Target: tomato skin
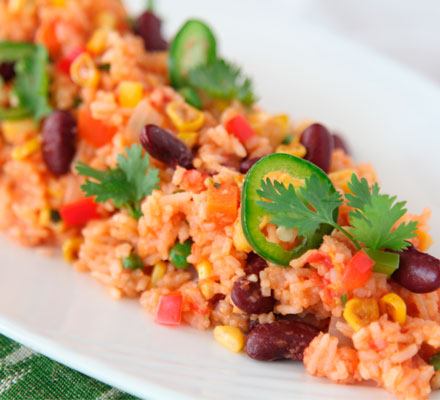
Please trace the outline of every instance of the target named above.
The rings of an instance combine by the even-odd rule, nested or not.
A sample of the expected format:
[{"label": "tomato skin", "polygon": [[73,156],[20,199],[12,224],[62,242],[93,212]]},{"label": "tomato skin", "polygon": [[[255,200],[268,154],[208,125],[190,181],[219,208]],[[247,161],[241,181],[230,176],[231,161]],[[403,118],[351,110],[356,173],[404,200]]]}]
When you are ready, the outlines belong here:
[{"label": "tomato skin", "polygon": [[236,115],[236,116],[227,121],[226,126],[225,126],[228,133],[233,135],[237,137],[241,142],[245,142],[256,134],[244,117],[240,115]]},{"label": "tomato skin", "polygon": [[363,250],[357,252],[347,264],[342,277],[342,288],[346,291],[350,291],[359,288],[363,286],[371,279],[373,272],[373,267],[375,263]]},{"label": "tomato skin", "polygon": [[67,226],[78,226],[83,225],[89,221],[100,217],[97,209],[97,205],[92,198],[88,197],[65,205],[60,208],[60,214],[63,220]]},{"label": "tomato skin", "polygon": [[91,110],[88,108],[84,108],[79,110],[78,115],[78,133],[80,137],[94,147],[98,148],[103,146],[111,141],[117,130],[117,128],[102,121],[94,119],[92,116]]},{"label": "tomato skin", "polygon": [[156,313],[155,322],[159,324],[170,325],[179,325],[181,321],[182,310],[183,304],[183,299],[182,294],[177,292],[178,293],[172,293],[160,296],[159,301],[158,307]]}]

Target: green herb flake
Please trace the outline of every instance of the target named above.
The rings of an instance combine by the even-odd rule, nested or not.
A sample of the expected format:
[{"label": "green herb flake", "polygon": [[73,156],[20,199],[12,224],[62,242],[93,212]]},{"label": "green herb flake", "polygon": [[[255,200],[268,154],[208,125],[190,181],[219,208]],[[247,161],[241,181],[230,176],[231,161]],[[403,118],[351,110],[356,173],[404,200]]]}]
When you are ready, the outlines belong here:
[{"label": "green herb flake", "polygon": [[140,201],[147,196],[151,194],[153,190],[158,188],[159,179],[158,176],[159,170],[150,166],[149,155],[142,156],[142,148],[138,143],[126,148],[126,156],[119,154],[117,168],[106,170],[97,170],[83,163],[78,163],[75,168],[79,175],[85,176],[94,180],[87,179],[84,185],[80,186],[88,197],[96,196],[95,202],[105,202],[112,199],[114,205],[118,208],[126,207],[129,211],[132,217],[138,219],[143,215],[140,206]]},{"label": "green herb flake", "polygon": [[98,69],[102,71],[108,71],[106,72],[110,71],[111,65],[110,63],[106,63],[98,65]]},{"label": "green herb flake", "polygon": [[287,135],[287,137],[286,135],[282,141],[282,144],[286,145],[290,145],[288,144],[292,143],[294,137],[292,136],[294,135]]},{"label": "green herb flake", "polygon": [[348,297],[347,293],[344,293],[340,298],[341,302],[343,307],[345,307],[348,299]]},{"label": "green herb flake", "polygon": [[122,265],[125,270],[130,270],[143,269],[143,262],[142,260],[136,253],[132,252],[129,257],[125,257],[121,259]]},{"label": "green herb flake", "polygon": [[439,370],[440,368],[440,352],[435,354],[429,359],[429,364],[433,366],[435,371]]},{"label": "green herb flake", "polygon": [[77,109],[83,102],[83,99],[81,97],[77,96],[76,96],[73,101],[73,109]]},{"label": "green herb flake", "polygon": [[55,209],[51,209],[50,212],[50,218],[51,222],[55,223],[59,223],[61,220],[62,219],[59,211]]}]

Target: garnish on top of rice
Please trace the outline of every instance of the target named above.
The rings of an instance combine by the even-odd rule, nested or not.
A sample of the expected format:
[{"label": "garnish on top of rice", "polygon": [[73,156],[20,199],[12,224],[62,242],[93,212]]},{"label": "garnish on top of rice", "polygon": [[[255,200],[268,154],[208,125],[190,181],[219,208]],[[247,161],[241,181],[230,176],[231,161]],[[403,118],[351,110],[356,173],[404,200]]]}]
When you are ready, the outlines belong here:
[{"label": "garnish on top of rice", "polygon": [[214,328],[214,338],[234,353],[245,350],[250,357],[260,360],[290,359],[303,361],[308,372],[343,384],[371,380],[403,399],[428,398],[431,389],[439,387],[440,321],[439,307],[440,260],[426,253],[432,243],[428,230],[429,208],[419,215],[409,214],[403,202],[381,192],[372,165],[354,163],[343,139],[321,124],[305,120],[291,121],[287,114],[271,115],[258,106],[251,79],[237,66],[218,55],[216,37],[207,24],[195,19],[186,22],[168,45],[161,33],[161,21],[150,8],[135,20],[129,20],[119,0],[0,1],[0,229],[25,246],[61,246],[65,260],[103,284],[113,298],[135,297],[159,324],[188,324],[198,329]]}]

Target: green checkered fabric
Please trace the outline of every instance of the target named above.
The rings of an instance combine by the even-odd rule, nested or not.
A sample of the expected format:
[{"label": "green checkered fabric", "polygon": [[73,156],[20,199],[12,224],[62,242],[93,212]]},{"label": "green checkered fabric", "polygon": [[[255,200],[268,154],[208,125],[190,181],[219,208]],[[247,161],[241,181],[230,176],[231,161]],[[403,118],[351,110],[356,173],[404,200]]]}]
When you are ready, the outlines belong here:
[{"label": "green checkered fabric", "polygon": [[136,398],[86,376],[47,358],[5,337],[0,334],[0,400],[12,399],[17,400],[25,399],[40,400],[68,400],[72,399],[79,400],[136,400]]}]

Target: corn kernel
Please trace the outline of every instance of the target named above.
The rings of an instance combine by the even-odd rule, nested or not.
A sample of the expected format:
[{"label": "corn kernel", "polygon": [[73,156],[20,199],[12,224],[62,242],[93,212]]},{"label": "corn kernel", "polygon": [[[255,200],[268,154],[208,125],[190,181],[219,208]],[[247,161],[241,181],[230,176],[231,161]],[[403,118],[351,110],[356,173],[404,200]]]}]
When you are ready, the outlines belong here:
[{"label": "corn kernel", "polygon": [[109,29],[113,29],[116,28],[118,20],[115,14],[107,11],[104,11],[97,14],[94,21],[96,26],[100,27],[104,27]]},{"label": "corn kernel", "polygon": [[205,260],[197,264],[196,268],[198,272],[198,276],[199,280],[203,280],[210,277],[212,274],[213,270],[212,265],[209,261]]},{"label": "corn kernel", "polygon": [[304,130],[308,128],[309,126],[313,124],[313,121],[309,119],[305,119],[299,122],[300,123],[295,124],[294,129],[294,135],[298,137],[302,134]]},{"label": "corn kernel", "polygon": [[9,0],[8,3],[8,11],[13,14],[16,14],[20,12],[24,7],[27,1],[28,0]]},{"label": "corn kernel", "polygon": [[93,88],[97,86],[99,82],[100,75],[92,58],[88,53],[84,52],[77,57],[75,59],[71,65],[70,70],[70,74],[71,78],[74,82],[80,86],[85,87],[89,87]]},{"label": "corn kernel", "polygon": [[237,327],[227,326],[218,326],[214,328],[214,336],[217,342],[221,344],[229,350],[235,353],[239,352],[243,349],[245,342],[245,337],[243,333]]},{"label": "corn kernel", "polygon": [[118,94],[119,102],[122,107],[128,108],[132,108],[136,107],[138,103],[142,100],[143,96],[143,88],[141,83],[133,81],[122,81],[118,87]]},{"label": "corn kernel", "polygon": [[174,101],[167,104],[166,109],[165,108],[166,113],[176,127],[180,132],[192,132],[197,131],[203,126],[204,120],[204,114],[197,109],[184,102],[178,101]]},{"label": "corn kernel", "polygon": [[365,326],[378,319],[379,317],[379,307],[377,301],[373,299],[359,299],[355,298],[348,301],[345,306],[343,316],[350,326],[356,331],[358,331]]},{"label": "corn kernel", "polygon": [[66,0],[51,0],[51,3],[55,6],[61,7],[65,7],[66,3]]},{"label": "corn kernel", "polygon": [[98,55],[103,53],[105,49],[107,41],[108,33],[108,29],[106,28],[102,28],[95,30],[95,31],[92,36],[89,40],[86,46],[87,50],[88,50],[93,53]]},{"label": "corn kernel", "polygon": [[39,216],[38,222],[39,226],[43,227],[47,227],[49,226],[51,221],[50,218],[50,209],[49,207],[45,207],[40,211]]},{"label": "corn kernel", "polygon": [[430,234],[425,231],[420,230],[416,230],[417,237],[419,240],[419,245],[417,246],[420,251],[424,252],[426,251],[431,247],[434,242]]},{"label": "corn kernel", "polygon": [[157,282],[165,275],[167,268],[167,264],[163,261],[158,261],[154,266],[151,277],[151,282],[152,286],[156,286]]},{"label": "corn kernel", "polygon": [[294,188],[298,188],[304,185],[305,181],[304,179],[296,178],[287,173],[286,173],[282,171],[271,171],[263,178],[266,179],[270,179],[272,182],[276,180],[282,183],[287,187],[291,184]]},{"label": "corn kernel", "polygon": [[200,290],[202,294],[206,300],[210,300],[215,294],[215,292],[214,281],[211,279],[207,279],[199,283]]},{"label": "corn kernel", "polygon": [[352,169],[346,169],[334,172],[333,172],[328,175],[330,179],[336,188],[341,189],[346,193],[349,193],[350,191],[348,184],[351,180],[352,175],[356,172]]},{"label": "corn kernel", "polygon": [[403,299],[395,293],[388,293],[382,297],[379,301],[379,305],[381,313],[387,313],[390,318],[395,322],[397,322],[400,324],[404,324],[406,320],[407,312],[406,305]]},{"label": "corn kernel", "polygon": [[280,145],[276,148],[276,152],[279,153],[284,153],[292,155],[300,158],[304,158],[307,152],[306,148],[301,143],[294,141],[293,140],[290,144],[284,145]]},{"label": "corn kernel", "polygon": [[241,218],[237,218],[233,226],[233,243],[237,251],[249,252],[252,250],[244,235],[241,223]]},{"label": "corn kernel", "polygon": [[279,126],[282,131],[286,134],[289,132],[290,128],[290,119],[288,115],[286,114],[281,114],[273,117],[272,120]]},{"label": "corn kernel", "polygon": [[182,132],[176,135],[180,140],[181,140],[189,147],[191,148],[194,147],[197,142],[198,137],[198,133],[196,132]]},{"label": "corn kernel", "polygon": [[62,246],[62,253],[64,258],[66,262],[72,263],[74,261],[78,258],[78,254],[80,247],[83,243],[83,239],[79,237],[75,237],[77,238],[70,238],[65,241],[64,242]]},{"label": "corn kernel", "polygon": [[28,157],[34,153],[41,149],[41,140],[38,138],[34,138],[27,141],[22,145],[17,147],[12,151],[11,156],[14,160],[19,161],[26,159]]},{"label": "corn kernel", "polygon": [[28,118],[20,120],[7,120],[2,122],[2,132],[5,139],[8,143],[13,143],[22,142],[26,136],[33,134],[37,132],[37,128],[35,123],[32,118]]}]

